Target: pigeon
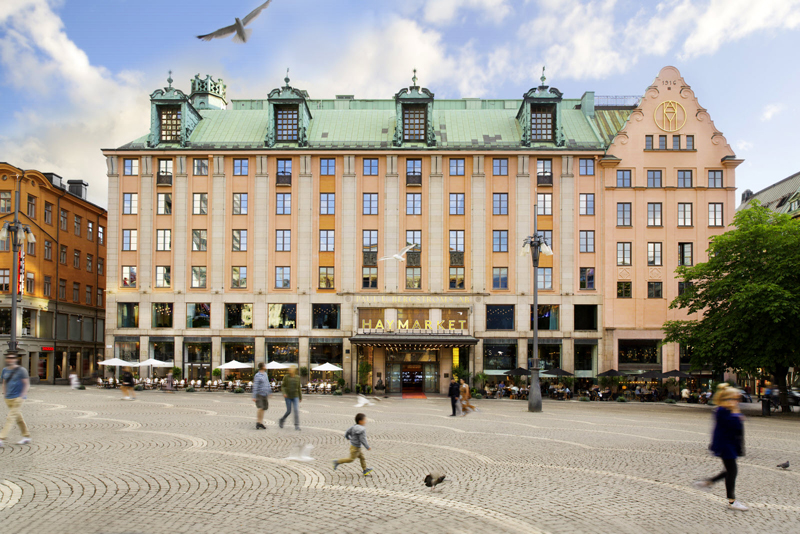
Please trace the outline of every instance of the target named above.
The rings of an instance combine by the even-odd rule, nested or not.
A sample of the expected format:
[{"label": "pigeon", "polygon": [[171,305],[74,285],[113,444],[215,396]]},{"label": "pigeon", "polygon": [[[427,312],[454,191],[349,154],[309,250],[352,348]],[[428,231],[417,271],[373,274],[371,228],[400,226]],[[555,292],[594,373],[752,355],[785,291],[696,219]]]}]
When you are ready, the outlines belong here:
[{"label": "pigeon", "polygon": [[416,244],[412,244],[405,247],[398,253],[391,256],[382,257],[377,261],[383,261],[395,259],[401,262],[405,260],[404,255],[410,250],[416,247]]},{"label": "pigeon", "polygon": [[783,469],[788,469],[790,465],[789,461],[787,461],[783,463],[776,466]]},{"label": "pigeon", "polygon": [[284,459],[288,460],[306,462],[315,460],[310,456],[310,451],[314,448],[314,444],[307,444],[305,445],[299,445],[295,451],[288,457]]},{"label": "pigeon", "polygon": [[372,402],[364,396],[359,394],[357,398],[358,403],[354,407],[372,406],[375,404]]},{"label": "pigeon", "polygon": [[268,7],[272,0],[268,0],[252,11],[241,20],[235,17],[235,24],[221,28],[209,34],[196,36],[197,38],[206,41],[210,41],[216,38],[223,38],[235,33],[234,42],[246,43],[252,33],[251,29],[244,28],[257,17],[258,17],[263,10]]},{"label": "pigeon", "polygon": [[433,472],[429,474],[424,478],[424,484],[428,487],[430,487],[432,491],[438,484],[442,483],[445,479],[445,475],[441,474],[437,472]]}]

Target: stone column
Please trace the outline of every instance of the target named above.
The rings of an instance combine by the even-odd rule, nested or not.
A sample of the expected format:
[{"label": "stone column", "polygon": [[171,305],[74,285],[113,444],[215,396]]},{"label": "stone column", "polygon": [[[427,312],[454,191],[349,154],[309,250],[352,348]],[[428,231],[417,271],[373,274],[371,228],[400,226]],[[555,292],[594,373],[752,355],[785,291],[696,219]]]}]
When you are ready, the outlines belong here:
[{"label": "stone column", "polygon": [[222,364],[222,347],[221,338],[218,336],[212,336],[212,369],[217,367]]},{"label": "stone column", "polygon": [[429,178],[428,207],[429,216],[428,235],[428,245],[425,250],[428,261],[428,285],[430,293],[440,293],[444,291],[444,264],[449,265],[449,245],[445,244],[444,237],[444,213],[443,209],[444,201],[444,190],[441,155],[433,155],[431,159],[431,169]]},{"label": "stone column", "polygon": [[[120,268],[119,261],[120,240],[119,231],[120,210],[118,160],[116,156],[106,156],[108,187],[108,215],[105,235],[106,243],[106,282],[105,333],[104,337],[105,345],[112,348],[104,350],[105,359],[114,358],[114,337],[113,333],[117,323],[117,309],[116,294],[119,287]],[[57,354],[54,350],[48,362],[48,377],[54,377],[54,362]],[[58,291],[58,280],[53,280],[52,291]],[[54,321],[53,331],[58,330]],[[57,315],[53,318],[57,322]],[[60,215],[54,213],[54,217]],[[59,252],[55,249],[54,254]]]},{"label": "stone column", "polygon": [[183,368],[183,339],[185,339],[181,336],[175,336],[174,339],[174,347],[173,366]]},{"label": "stone column", "polygon": [[561,293],[567,295],[573,295],[575,291],[575,208],[576,204],[575,193],[575,183],[573,171],[573,156],[562,156],[562,172],[560,178],[560,242],[558,250],[558,258],[560,265],[560,283]]},{"label": "stone column", "polygon": [[[254,200],[247,209],[254,210],[254,264],[252,269],[253,291],[258,294],[265,293],[269,286],[270,270],[267,264],[270,237],[269,218],[271,207],[269,189],[268,157],[259,155],[255,157],[256,165],[256,172],[254,180]],[[266,314],[266,309],[257,306],[256,317]],[[260,326],[255,327],[259,329],[266,328],[266,320],[258,321]]]},{"label": "stone column", "polygon": [[[153,232],[154,191],[154,178],[152,173],[145,174],[144,169],[141,176],[138,209],[138,269],[138,288],[140,295],[144,292],[149,292],[152,288],[152,282]],[[150,164],[142,166],[152,172],[152,159]],[[149,156],[141,159],[151,159]]]},{"label": "stone column", "polygon": [[298,295],[297,324],[301,338],[299,358],[308,362],[308,340],[305,338],[305,351],[303,351],[303,337],[311,335],[312,318],[311,295],[315,289],[315,278],[312,272],[313,256],[319,248],[313,234],[314,206],[314,188],[312,170],[312,157],[308,155],[300,155],[299,187],[297,189],[297,208],[298,212],[296,237],[292,236],[292,246],[296,247],[297,267],[297,281]]},{"label": "stone column", "polygon": [[340,244],[341,248],[339,276],[341,285],[341,291],[348,293],[356,290],[357,282],[360,278],[356,272],[357,256],[360,252],[360,240],[357,235],[357,209],[359,204],[357,200],[356,157],[352,155],[346,155],[342,158],[344,163],[341,189],[339,194],[341,198],[336,209],[340,211],[341,215],[339,219],[341,226],[337,225],[341,234]]},{"label": "stone column", "polygon": [[172,239],[173,255],[173,268],[171,274],[172,292],[181,293],[186,291],[186,275],[187,259],[189,252],[187,240],[188,226],[188,214],[187,210],[188,198],[188,177],[185,164],[185,157],[179,157],[178,160],[184,160],[183,164],[178,165],[179,173],[175,175],[173,189],[172,209],[173,231]]},{"label": "stone column", "polygon": [[[389,154],[386,158],[386,170],[384,196],[382,204],[384,216],[384,255],[391,255],[400,251],[405,245],[405,237],[399,235],[400,230],[399,219],[400,208],[399,189],[399,178],[397,166],[397,156]],[[384,273],[383,281],[384,291],[391,293],[398,293],[399,275],[399,266],[397,261],[384,261],[383,265]]]},{"label": "stone column", "polygon": [[226,189],[226,177],[224,173],[224,156],[214,156],[213,172],[211,188],[210,210],[209,217],[211,221],[209,255],[211,265],[207,266],[207,287],[209,291],[225,291],[226,270],[225,259],[228,255],[226,248],[228,230],[225,217],[227,204]]},{"label": "stone column", "polygon": [[258,363],[262,362],[266,363],[266,345],[264,337],[255,337],[255,363],[257,368]]},{"label": "stone column", "polygon": [[574,361],[574,357],[575,353],[574,348],[574,339],[566,337],[562,339],[561,354],[561,360],[562,368],[566,371],[574,373],[575,366]]},{"label": "stone column", "polygon": [[149,336],[140,336],[140,342],[139,340],[140,345],[139,350],[139,361],[146,361],[149,357]]},{"label": "stone column", "polygon": [[[486,266],[487,262],[486,243],[487,222],[486,205],[486,182],[484,170],[484,156],[475,155],[473,159],[473,173],[471,179],[472,190],[471,195],[471,241],[472,291],[478,293],[486,292]],[[475,330],[485,330],[483,326],[478,328],[477,320]]]},{"label": "stone column", "polygon": [[[518,242],[509,245],[509,251],[518,250],[522,245],[522,239],[530,235],[533,229],[531,208],[533,204],[531,200],[531,186],[529,170],[529,156],[521,154],[518,158],[516,181],[516,221]],[[516,291],[518,295],[532,295],[533,288],[532,283],[532,264],[530,255],[520,256],[516,254]]]},{"label": "stone column", "polygon": [[307,366],[308,368],[310,359],[309,350],[309,337],[299,337],[299,345],[298,366],[300,367]]}]

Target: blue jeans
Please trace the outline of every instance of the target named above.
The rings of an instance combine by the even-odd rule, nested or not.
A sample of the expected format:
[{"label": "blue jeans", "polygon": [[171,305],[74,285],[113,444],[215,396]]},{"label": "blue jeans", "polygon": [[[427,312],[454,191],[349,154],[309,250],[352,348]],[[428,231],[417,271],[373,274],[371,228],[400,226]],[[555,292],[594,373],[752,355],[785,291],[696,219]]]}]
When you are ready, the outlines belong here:
[{"label": "blue jeans", "polygon": [[285,398],[286,408],[286,412],[280,420],[282,425],[290,414],[294,411],[294,422],[295,428],[299,428],[299,398],[289,398]]}]

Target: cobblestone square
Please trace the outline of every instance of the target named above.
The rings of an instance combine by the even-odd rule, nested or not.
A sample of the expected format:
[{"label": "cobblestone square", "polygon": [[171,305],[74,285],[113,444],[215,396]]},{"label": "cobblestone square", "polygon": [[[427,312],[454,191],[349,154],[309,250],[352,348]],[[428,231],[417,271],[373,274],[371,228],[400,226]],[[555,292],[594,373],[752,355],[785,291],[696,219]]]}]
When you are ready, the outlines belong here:
[{"label": "cobblestone square", "polygon": [[[740,460],[737,496],[751,508],[746,513],[727,510],[722,482],[709,493],[694,490],[691,481],[718,473],[722,463],[707,452],[712,413],[708,407],[545,401],[543,414],[527,414],[524,401],[477,400],[479,413],[453,419],[447,398],[420,400],[387,399],[362,409],[368,416],[367,432],[372,450],[365,453],[374,476],[362,477],[357,462],[332,469],[331,460],[347,455],[348,444],[343,435],[357,411],[354,397],[306,396],[301,406],[301,432],[275,423],[285,408],[281,396],[271,396],[265,430],[255,430],[255,411],[250,395],[198,392],[169,395],[154,391],[139,392],[136,402],[121,402],[119,391],[34,386],[23,409],[34,439],[32,446],[13,445],[19,438],[15,430],[0,453],[0,531],[5,534],[34,533],[363,532],[636,532],[800,532],[800,421],[795,417],[749,418],[745,425],[747,455]],[[311,443],[314,461],[304,463],[285,460],[299,445]],[[421,481],[432,469],[445,473],[448,481],[432,492]],[[784,472],[774,466],[789,459],[794,467]]]}]

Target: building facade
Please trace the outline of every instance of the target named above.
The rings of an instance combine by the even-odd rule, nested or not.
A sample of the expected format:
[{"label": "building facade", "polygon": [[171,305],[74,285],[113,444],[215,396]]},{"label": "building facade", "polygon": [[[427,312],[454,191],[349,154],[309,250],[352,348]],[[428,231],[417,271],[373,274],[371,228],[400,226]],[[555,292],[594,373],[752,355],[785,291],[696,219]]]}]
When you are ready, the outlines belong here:
[{"label": "building facade", "polygon": [[793,218],[800,218],[800,172],[788,177],[758,192],[754,193],[750,190],[745,190],[742,194],[742,201],[737,210],[746,209],[755,201],[759,202],[764,206],[776,212],[788,214]]},{"label": "building facade", "polygon": [[15,187],[20,191],[19,220],[30,227],[36,239],[35,243],[26,243],[16,259],[13,255],[10,238],[0,242],[0,343],[8,343],[11,326],[11,299],[14,261],[20,264],[19,297],[17,311],[17,338],[21,351],[21,364],[27,368],[32,378],[51,383],[66,379],[73,372],[81,378],[88,378],[97,372],[97,360],[102,359],[105,325],[106,240],[107,217],[104,209],[86,200],[87,183],[81,180],[64,181],[57,174],[21,169],[0,161],[0,222],[12,222],[14,217]]},{"label": "building facade", "polygon": [[[540,332],[539,360],[564,368],[587,382],[606,369],[675,369],[682,363],[679,347],[660,344],[662,322],[682,316],[667,307],[681,287],[673,272],[680,263],[704,261],[708,241],[733,219],[736,157],[675,67],[665,67],[641,97],[599,97],[590,92],[571,100],[543,82],[518,99],[436,100],[432,92],[415,84],[386,100],[359,100],[347,95],[318,101],[286,82],[263,99],[227,101],[225,84],[209,77],[192,79],[189,95],[170,85],[151,94],[151,132],[121,147],[106,150],[109,186],[107,357],[172,359],[192,379],[229,360],[290,362],[312,367],[325,361],[342,366],[347,383],[354,384],[361,374],[368,383],[385,382],[389,391],[444,392],[454,368],[497,375],[533,360],[532,321],[538,321]],[[535,277],[529,255],[519,255],[523,239],[533,232],[534,216],[554,255],[543,257]],[[532,310],[534,280],[539,288],[539,310]]]}]

